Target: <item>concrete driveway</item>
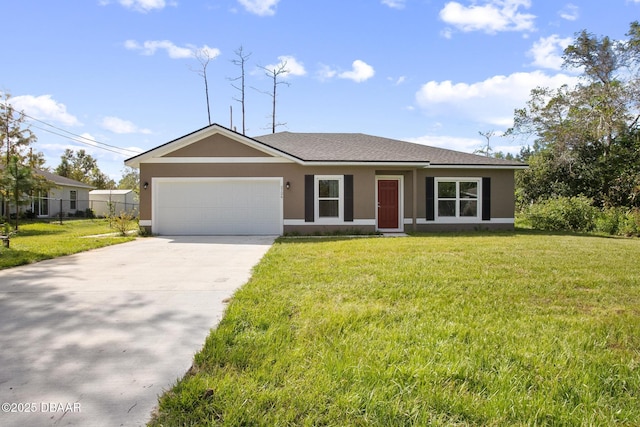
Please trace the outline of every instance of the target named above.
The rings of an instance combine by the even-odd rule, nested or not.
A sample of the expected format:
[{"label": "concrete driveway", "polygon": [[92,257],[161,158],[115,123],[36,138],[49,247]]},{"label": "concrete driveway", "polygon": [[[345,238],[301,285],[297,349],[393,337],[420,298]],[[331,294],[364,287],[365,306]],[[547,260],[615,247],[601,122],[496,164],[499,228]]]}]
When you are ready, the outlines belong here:
[{"label": "concrete driveway", "polygon": [[7,270],[0,273],[0,425],[25,427],[53,425],[102,426],[136,426],[146,424],[160,394],[174,384],[191,366],[193,355],[200,350],[211,329],[217,325],[225,308],[224,300],[249,279],[251,270],[271,246],[274,237],[154,237]]}]

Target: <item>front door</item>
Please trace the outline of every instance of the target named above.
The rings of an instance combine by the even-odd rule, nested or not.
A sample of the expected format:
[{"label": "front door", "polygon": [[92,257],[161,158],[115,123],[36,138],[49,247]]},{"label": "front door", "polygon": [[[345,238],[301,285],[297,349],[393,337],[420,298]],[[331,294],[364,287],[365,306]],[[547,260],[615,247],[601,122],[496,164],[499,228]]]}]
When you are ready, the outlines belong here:
[{"label": "front door", "polygon": [[399,229],[399,181],[397,180],[380,179],[376,182],[378,183],[378,202],[377,213],[378,227],[380,229]]}]

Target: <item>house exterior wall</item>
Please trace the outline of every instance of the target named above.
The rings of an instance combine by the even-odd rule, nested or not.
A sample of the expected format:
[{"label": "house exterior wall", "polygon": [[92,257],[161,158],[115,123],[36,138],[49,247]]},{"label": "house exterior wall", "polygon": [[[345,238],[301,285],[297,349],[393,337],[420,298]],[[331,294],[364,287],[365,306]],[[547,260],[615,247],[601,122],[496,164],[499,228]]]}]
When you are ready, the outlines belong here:
[{"label": "house exterior wall", "polygon": [[292,163],[284,164],[142,164],[140,170],[140,183],[149,182],[148,189],[140,188],[140,219],[151,219],[151,189],[153,177],[282,177],[284,182],[290,182],[290,189],[284,189],[284,219],[304,219],[304,201],[305,193],[304,183],[305,175],[341,175],[350,174],[354,175],[354,218],[375,218],[375,213],[372,201],[375,197],[373,183],[375,179],[375,168],[359,167],[306,167]]},{"label": "house exterior wall", "polygon": [[[89,189],[85,188],[64,186],[50,189],[48,193],[48,217],[58,217],[62,211],[63,217],[72,216],[79,212],[84,212],[90,207],[89,196]],[[75,208],[72,208],[71,195],[71,191],[76,191]]]},{"label": "house exterior wall", "polygon": [[195,143],[179,149],[167,154],[163,157],[268,157],[269,155],[246,145],[230,139],[220,134],[214,134]]},{"label": "house exterior wall", "polygon": [[[149,183],[148,189],[140,189],[140,220],[151,220],[153,177],[282,177],[284,183],[290,182],[290,189],[283,188],[284,232],[314,233],[357,228],[365,232],[375,231],[376,205],[376,183],[375,176],[379,175],[403,177],[404,229],[408,231],[440,231],[484,228],[491,229],[512,229],[514,214],[514,170],[474,169],[411,169],[383,168],[372,166],[303,166],[295,163],[273,164],[161,164],[151,163],[141,165],[141,183]],[[491,218],[505,221],[496,223],[495,221],[468,223],[445,224],[426,220],[426,176],[439,177],[478,178],[491,177]],[[305,211],[305,175],[353,175],[353,204],[354,222],[345,222],[341,224],[323,225],[311,222],[304,223]],[[415,204],[413,196],[414,172],[416,176],[416,191]],[[416,216],[416,225],[413,218],[414,205]]]},{"label": "house exterior wall", "polygon": [[[510,169],[454,168],[431,168],[418,171],[417,184],[417,193],[419,197],[417,205],[418,224],[414,227],[409,225],[408,230],[423,231],[456,231],[480,229],[509,230],[514,228],[513,222],[515,215],[515,179],[514,170]],[[419,220],[426,217],[426,177],[443,178],[491,178],[490,221],[483,221],[468,223],[438,223],[438,221],[427,221]]]},{"label": "house exterior wall", "polygon": [[[377,199],[376,176],[400,177],[403,215],[401,229],[419,231],[457,230],[482,228],[501,229],[513,228],[514,208],[514,170],[476,167],[419,167],[360,165],[303,165],[285,156],[277,157],[221,134],[214,134],[199,140],[178,141],[179,145],[174,149],[140,164],[140,179],[141,185],[139,197],[141,225],[151,232],[154,178],[186,178],[271,177],[282,178],[284,233],[297,232],[308,233],[356,228],[365,231],[376,231]],[[490,182],[490,220],[462,218],[427,218],[427,181],[429,177],[436,178],[472,178],[482,182]],[[305,179],[307,175],[353,176],[353,221],[331,222],[305,221]],[[287,182],[291,188],[285,189]]]},{"label": "house exterior wall", "polygon": [[[418,177],[418,194],[426,194],[426,176],[435,177],[474,178],[491,177],[491,192],[492,196],[491,205],[491,218],[513,218],[515,209],[515,191],[514,170],[486,169],[427,169],[419,172]],[[426,214],[426,200],[425,203],[418,204],[418,216],[424,217]]]}]

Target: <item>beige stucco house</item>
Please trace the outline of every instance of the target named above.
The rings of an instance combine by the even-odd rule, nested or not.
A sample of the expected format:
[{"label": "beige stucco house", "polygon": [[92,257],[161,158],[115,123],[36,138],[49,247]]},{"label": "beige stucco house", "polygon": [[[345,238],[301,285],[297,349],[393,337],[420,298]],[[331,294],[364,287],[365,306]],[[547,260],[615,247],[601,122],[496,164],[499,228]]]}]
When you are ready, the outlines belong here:
[{"label": "beige stucco house", "polygon": [[297,133],[283,132],[250,138],[219,125],[214,124],[128,159],[124,164],[140,169],[140,225],[155,234],[174,235],[262,234],[275,235],[292,232],[308,233],[358,229],[365,232],[431,231],[469,229],[509,229],[514,227],[514,171],[527,167],[522,163],[459,152],[364,134],[334,133]]}]

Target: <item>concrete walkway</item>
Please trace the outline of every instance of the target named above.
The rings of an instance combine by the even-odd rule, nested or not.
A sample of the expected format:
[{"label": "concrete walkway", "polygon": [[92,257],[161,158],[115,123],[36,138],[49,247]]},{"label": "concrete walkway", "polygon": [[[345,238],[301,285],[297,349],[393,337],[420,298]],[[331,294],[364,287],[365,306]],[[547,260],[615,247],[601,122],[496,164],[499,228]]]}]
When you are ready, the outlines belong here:
[{"label": "concrete walkway", "polygon": [[144,238],[131,242],[0,272],[0,426],[22,427],[56,425],[97,426],[137,426],[146,424],[160,394],[174,384],[191,366],[193,356],[201,347],[210,331],[222,317],[225,307],[224,300],[249,279],[251,269],[269,249],[275,238],[261,237],[206,237]]}]

